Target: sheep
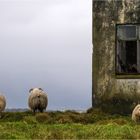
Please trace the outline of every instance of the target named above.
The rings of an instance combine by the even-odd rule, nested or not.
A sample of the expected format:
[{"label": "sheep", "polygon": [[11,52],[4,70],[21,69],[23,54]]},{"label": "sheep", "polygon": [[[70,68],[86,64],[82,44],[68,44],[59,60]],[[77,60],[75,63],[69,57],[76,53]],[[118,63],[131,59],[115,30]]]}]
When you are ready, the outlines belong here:
[{"label": "sheep", "polygon": [[34,115],[37,110],[41,112],[43,112],[44,109],[45,111],[48,104],[48,100],[47,95],[41,88],[34,88],[29,90],[30,95],[28,99],[28,103],[29,107],[34,113]]},{"label": "sheep", "polygon": [[4,96],[2,95],[0,95],[0,119],[2,116],[2,110],[3,112],[6,106],[6,100]]},{"label": "sheep", "polygon": [[139,123],[140,121],[140,104],[138,104],[134,109],[132,113],[132,120],[137,123]]}]

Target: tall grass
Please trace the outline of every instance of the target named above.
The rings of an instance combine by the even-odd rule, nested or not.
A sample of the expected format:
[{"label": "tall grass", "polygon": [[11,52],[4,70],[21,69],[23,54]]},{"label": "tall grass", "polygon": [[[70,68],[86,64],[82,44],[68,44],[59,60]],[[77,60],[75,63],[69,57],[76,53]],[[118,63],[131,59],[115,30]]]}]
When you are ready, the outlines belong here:
[{"label": "tall grass", "polygon": [[38,113],[34,116],[31,112],[4,112],[2,119],[0,119],[0,139],[94,139],[116,139],[114,138],[121,139],[139,139],[140,137],[140,126],[131,121],[131,116],[112,115],[104,113],[99,110],[92,110],[91,112],[85,113],[79,113],[70,111],[62,112],[58,111],[56,112],[52,112]]}]

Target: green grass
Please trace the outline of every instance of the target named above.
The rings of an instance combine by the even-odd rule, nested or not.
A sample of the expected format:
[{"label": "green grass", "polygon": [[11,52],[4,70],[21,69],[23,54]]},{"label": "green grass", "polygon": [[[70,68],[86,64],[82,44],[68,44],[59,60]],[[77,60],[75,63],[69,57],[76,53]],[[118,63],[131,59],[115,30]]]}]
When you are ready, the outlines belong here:
[{"label": "green grass", "polygon": [[70,111],[62,112],[59,111],[55,112],[38,113],[34,116],[31,112],[4,112],[3,115],[2,119],[0,119],[0,139],[94,139],[129,139],[139,139],[140,137],[140,125],[138,125],[131,121],[131,116],[112,115],[104,113],[99,110],[94,110],[90,111],[87,113],[78,113]]}]

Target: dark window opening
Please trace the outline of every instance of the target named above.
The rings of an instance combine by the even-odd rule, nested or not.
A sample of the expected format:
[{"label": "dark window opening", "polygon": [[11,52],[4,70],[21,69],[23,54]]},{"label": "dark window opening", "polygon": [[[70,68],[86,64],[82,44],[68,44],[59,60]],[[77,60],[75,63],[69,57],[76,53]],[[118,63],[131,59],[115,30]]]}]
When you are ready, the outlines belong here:
[{"label": "dark window opening", "polygon": [[139,43],[140,45],[139,37],[140,39],[139,35],[140,25],[118,25],[116,29],[117,29],[117,33],[116,44],[117,47],[116,52],[116,74],[135,74],[140,74],[140,50]]},{"label": "dark window opening", "polygon": [[137,42],[135,41],[126,41],[126,72],[135,73],[137,72]]}]

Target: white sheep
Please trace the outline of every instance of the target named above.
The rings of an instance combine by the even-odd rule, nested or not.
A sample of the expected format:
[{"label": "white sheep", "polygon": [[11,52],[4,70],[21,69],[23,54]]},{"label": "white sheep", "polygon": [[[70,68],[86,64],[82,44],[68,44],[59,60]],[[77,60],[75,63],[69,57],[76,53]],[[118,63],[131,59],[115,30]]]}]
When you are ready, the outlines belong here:
[{"label": "white sheep", "polygon": [[132,120],[137,123],[139,123],[140,121],[140,104],[138,104],[134,109],[132,113]]},{"label": "white sheep", "polygon": [[2,116],[2,110],[3,112],[6,106],[6,100],[4,96],[2,95],[0,95],[0,119]]},{"label": "white sheep", "polygon": [[29,108],[35,113],[37,110],[41,112],[43,112],[43,110],[45,110],[48,104],[48,100],[47,95],[41,88],[34,88],[29,90],[30,95],[28,101]]}]

